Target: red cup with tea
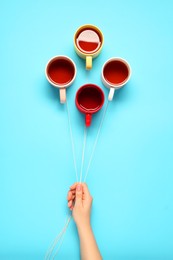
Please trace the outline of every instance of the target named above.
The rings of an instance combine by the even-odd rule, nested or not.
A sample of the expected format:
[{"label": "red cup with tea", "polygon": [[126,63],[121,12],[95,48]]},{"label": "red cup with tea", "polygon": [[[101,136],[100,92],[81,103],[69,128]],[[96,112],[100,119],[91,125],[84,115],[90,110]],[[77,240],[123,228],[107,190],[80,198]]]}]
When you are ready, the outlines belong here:
[{"label": "red cup with tea", "polygon": [[101,109],[104,103],[104,94],[101,88],[94,84],[85,84],[79,88],[76,94],[75,102],[77,107],[79,111],[85,114],[85,123],[88,128],[91,124],[92,119],[92,115],[97,112]]},{"label": "red cup with tea", "polygon": [[86,69],[89,70],[92,68],[92,59],[99,55],[99,54],[101,51],[103,45],[104,39],[103,35],[100,29],[97,27],[93,25],[88,24],[80,27],[79,27],[75,33],[74,38],[74,46],[77,53],[81,58],[86,59]]},{"label": "red cup with tea", "polygon": [[130,66],[126,60],[121,58],[112,58],[108,60],[107,60],[103,66],[101,75],[103,84],[108,88],[110,88],[109,95],[108,94],[108,99],[110,102],[113,98],[115,90],[120,88],[124,86],[129,80],[131,76],[131,70]]},{"label": "red cup with tea", "polygon": [[46,77],[49,82],[49,83],[55,87],[59,88],[60,97],[60,101],[61,103],[65,103],[66,101],[66,88],[70,86],[73,82],[75,80],[77,69],[76,71],[76,66],[74,62],[69,57],[65,56],[56,56],[52,58],[48,61],[48,62],[45,69],[45,73]]}]

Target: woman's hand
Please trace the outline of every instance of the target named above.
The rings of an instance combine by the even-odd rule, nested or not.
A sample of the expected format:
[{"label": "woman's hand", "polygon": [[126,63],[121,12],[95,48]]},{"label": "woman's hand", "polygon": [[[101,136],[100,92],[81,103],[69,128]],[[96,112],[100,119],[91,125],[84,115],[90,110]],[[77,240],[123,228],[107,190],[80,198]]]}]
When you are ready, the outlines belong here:
[{"label": "woman's hand", "polygon": [[92,202],[92,196],[91,196],[87,186],[85,183],[74,183],[70,188],[70,189],[67,196],[68,203],[68,207],[72,210],[72,214],[75,222],[76,222],[77,227],[79,227],[83,225],[90,225],[90,217]]}]

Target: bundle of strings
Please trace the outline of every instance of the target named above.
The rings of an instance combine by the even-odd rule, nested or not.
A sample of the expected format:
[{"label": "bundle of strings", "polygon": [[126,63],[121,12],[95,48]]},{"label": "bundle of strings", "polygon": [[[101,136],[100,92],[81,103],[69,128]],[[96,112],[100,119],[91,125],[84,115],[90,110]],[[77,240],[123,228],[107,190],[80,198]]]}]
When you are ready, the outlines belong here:
[{"label": "bundle of strings", "polygon": [[[90,157],[85,175],[83,181],[83,182],[87,182],[86,181],[88,174],[94,155],[98,141],[103,123],[105,118],[106,113],[108,108],[109,100],[107,100],[104,111],[102,115],[97,133],[95,140]],[[77,167],[75,151],[74,146],[74,140],[72,132],[72,128],[71,123],[69,110],[67,101],[66,103],[67,109],[67,113],[69,125],[71,141],[73,157],[75,171],[76,173],[76,179],[78,183],[78,178]],[[79,182],[82,183],[83,171],[84,162],[85,156],[86,145],[87,135],[87,128],[85,124],[84,129],[84,133],[83,144],[82,153],[81,166]]]},{"label": "bundle of strings", "polygon": [[[75,171],[76,175],[76,181],[82,183],[83,171],[84,162],[85,156],[86,145],[87,135],[87,128],[85,125],[84,130],[84,136],[83,141],[82,156],[81,163],[80,178],[78,178],[77,166],[76,159],[74,144],[74,140],[72,130],[70,115],[68,104],[67,100],[66,103],[66,105],[68,121],[69,127],[70,135],[72,150],[74,166]],[[50,260],[52,256],[52,259],[54,260],[58,253],[62,245],[66,231],[72,218],[72,214],[69,216],[68,216],[65,224],[61,232],[57,235],[52,244],[48,250],[45,256],[45,260]],[[83,182],[87,182],[86,181],[88,174],[94,155],[95,150],[97,145],[100,133],[104,120],[108,107],[109,101],[107,100],[104,111],[102,115],[98,130],[93,147],[90,157],[87,169],[84,177]],[[58,243],[60,243],[59,244],[56,251],[54,255],[53,256],[53,252],[56,247]]]},{"label": "bundle of strings", "polygon": [[[47,260],[53,259],[54,260],[58,253],[62,245],[65,235],[67,229],[69,225],[72,218],[72,215],[68,216],[65,224],[62,230],[56,237],[49,248],[46,254],[44,259]],[[59,243],[59,244],[56,250],[55,254],[53,254],[53,252],[56,247],[58,243]]]}]

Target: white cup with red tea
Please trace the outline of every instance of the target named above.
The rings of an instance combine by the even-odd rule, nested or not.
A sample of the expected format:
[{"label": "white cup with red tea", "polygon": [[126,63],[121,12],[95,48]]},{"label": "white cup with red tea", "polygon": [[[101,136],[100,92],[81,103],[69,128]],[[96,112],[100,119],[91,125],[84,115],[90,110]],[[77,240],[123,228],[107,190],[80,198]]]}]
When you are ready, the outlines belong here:
[{"label": "white cup with red tea", "polygon": [[108,97],[109,102],[110,101],[112,101],[114,94],[115,90],[119,89],[125,85],[129,80],[131,76],[131,69],[129,64],[126,60],[121,58],[113,57],[106,61],[103,66],[101,75],[102,81],[105,86],[110,89]]},{"label": "white cup with red tea", "polygon": [[47,64],[45,69],[45,73],[46,77],[50,84],[59,89],[60,97],[60,103],[65,103],[66,101],[66,88],[70,86],[73,82],[75,79],[77,71],[76,66],[72,59],[66,56],[60,55],[62,56],[56,56],[50,59]]}]

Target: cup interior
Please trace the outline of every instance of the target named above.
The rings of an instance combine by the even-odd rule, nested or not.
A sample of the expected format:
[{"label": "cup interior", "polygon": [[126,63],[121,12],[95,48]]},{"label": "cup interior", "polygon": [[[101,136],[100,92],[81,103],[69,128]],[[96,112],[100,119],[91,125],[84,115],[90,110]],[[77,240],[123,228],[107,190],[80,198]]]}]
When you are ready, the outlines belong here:
[{"label": "cup interior", "polygon": [[75,67],[72,61],[66,57],[60,56],[54,58],[49,61],[46,69],[46,73],[48,78],[50,82],[56,85],[63,86],[68,84],[74,79],[75,75]]},{"label": "cup interior", "polygon": [[124,84],[128,81],[130,74],[130,68],[128,64],[123,60],[117,59],[113,59],[109,61],[105,64],[105,65],[103,69],[103,75],[105,80],[111,85],[119,85]]},{"label": "cup interior", "polygon": [[102,44],[103,40],[103,37],[99,29],[98,29],[93,26],[91,26],[87,25],[89,26],[84,26],[80,28],[77,32],[75,36],[75,42],[78,49],[82,52],[87,54],[91,54],[97,52],[100,48]]},{"label": "cup interior", "polygon": [[81,112],[86,113],[94,113],[101,109],[102,105],[103,107],[104,99],[104,95],[102,90],[98,87],[94,85],[85,85],[79,89],[76,95],[76,102],[77,106]]}]

